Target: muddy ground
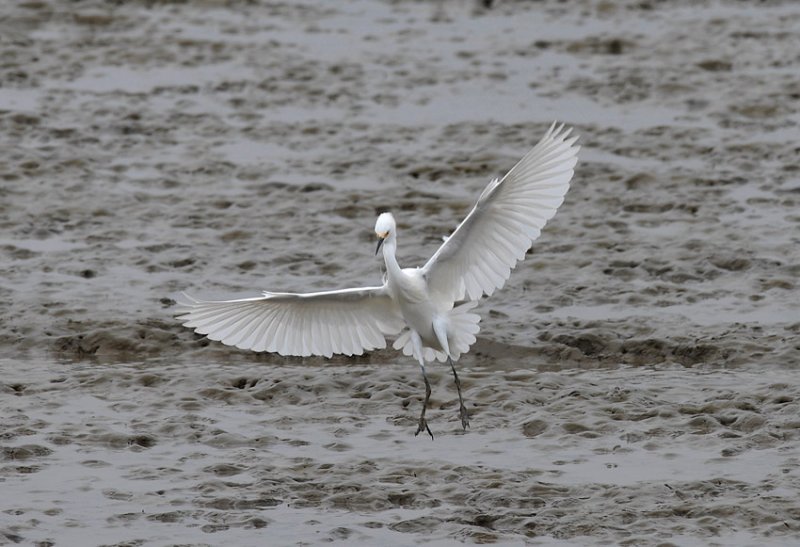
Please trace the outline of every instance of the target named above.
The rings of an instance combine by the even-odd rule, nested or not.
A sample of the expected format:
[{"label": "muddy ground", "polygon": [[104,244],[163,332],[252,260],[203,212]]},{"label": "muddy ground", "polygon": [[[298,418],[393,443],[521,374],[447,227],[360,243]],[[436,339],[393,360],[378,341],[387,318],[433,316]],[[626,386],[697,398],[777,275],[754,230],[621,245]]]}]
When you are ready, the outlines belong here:
[{"label": "muddy ground", "polygon": [[[263,544],[392,544],[461,542],[558,545],[785,545],[800,541],[800,286],[800,7],[794,2],[502,2],[490,9],[463,2],[79,2],[27,0],[0,9],[0,544],[80,545]],[[455,391],[447,368],[432,367],[433,395],[429,421],[437,440],[412,436],[424,391],[416,364],[391,349],[352,359],[290,358],[244,352],[206,341],[171,319],[174,300],[183,289],[199,296],[254,295],[261,289],[298,291],[374,284],[381,278],[372,229],[376,213],[390,208],[399,220],[401,265],[421,264],[461,219],[488,180],[507,171],[556,118],[576,127],[583,146],[568,198],[503,291],[482,302],[479,340],[459,364],[473,427],[460,432]]]}]

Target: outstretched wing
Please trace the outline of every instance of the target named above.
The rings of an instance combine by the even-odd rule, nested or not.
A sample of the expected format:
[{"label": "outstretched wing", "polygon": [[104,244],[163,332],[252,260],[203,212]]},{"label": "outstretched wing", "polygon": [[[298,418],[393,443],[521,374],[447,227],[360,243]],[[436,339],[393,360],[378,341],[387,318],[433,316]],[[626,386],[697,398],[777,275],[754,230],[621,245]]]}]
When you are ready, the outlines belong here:
[{"label": "outstretched wing", "polygon": [[484,189],[474,207],[453,233],[422,268],[433,296],[451,302],[463,299],[478,300],[483,294],[490,295],[498,288],[502,287],[518,261],[522,260],[543,227],[563,201],[576,164],[579,147],[574,145],[578,137],[567,138],[572,131],[554,123],[535,147],[529,152],[501,179],[495,179]]},{"label": "outstretched wing", "polygon": [[274,352],[284,355],[303,356],[316,355],[330,357],[334,354],[361,355],[364,351],[386,347],[385,334],[397,334],[404,325],[399,310],[386,291],[386,286],[301,294],[264,292],[262,297],[222,301],[201,301],[185,295],[187,302],[182,302],[176,314],[183,324],[210,339],[243,349]]}]

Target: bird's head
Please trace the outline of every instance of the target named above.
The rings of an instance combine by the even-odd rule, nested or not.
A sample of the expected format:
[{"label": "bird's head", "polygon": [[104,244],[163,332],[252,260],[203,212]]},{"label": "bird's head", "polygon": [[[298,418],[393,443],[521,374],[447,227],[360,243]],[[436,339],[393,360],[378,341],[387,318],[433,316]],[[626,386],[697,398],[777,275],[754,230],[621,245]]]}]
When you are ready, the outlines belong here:
[{"label": "bird's head", "polygon": [[375,254],[377,254],[385,240],[394,235],[396,228],[396,224],[393,215],[387,212],[383,212],[378,218],[375,225],[375,232],[379,239]]}]

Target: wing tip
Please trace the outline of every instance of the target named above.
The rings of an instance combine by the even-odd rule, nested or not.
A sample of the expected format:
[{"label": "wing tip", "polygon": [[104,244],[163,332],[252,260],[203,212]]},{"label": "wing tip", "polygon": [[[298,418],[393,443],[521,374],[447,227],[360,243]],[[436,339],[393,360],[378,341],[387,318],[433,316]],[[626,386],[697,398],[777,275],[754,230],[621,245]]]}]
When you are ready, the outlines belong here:
[{"label": "wing tip", "polygon": [[193,306],[201,302],[190,295],[185,291],[180,291],[180,295],[185,301],[178,300],[176,303],[179,305],[188,306]]},{"label": "wing tip", "polygon": [[565,142],[570,146],[579,139],[579,135],[576,135],[567,141],[568,137],[571,135],[575,128],[574,126],[567,126],[565,122],[560,122],[554,121],[548,130],[545,134],[544,140],[546,139],[554,141]]}]

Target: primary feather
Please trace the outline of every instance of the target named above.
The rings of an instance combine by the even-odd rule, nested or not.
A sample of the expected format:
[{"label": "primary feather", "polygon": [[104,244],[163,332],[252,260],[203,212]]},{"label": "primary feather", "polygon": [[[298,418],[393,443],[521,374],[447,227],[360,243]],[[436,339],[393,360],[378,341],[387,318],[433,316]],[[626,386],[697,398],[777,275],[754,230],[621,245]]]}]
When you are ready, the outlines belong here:
[{"label": "primary feather", "polygon": [[399,310],[386,291],[385,286],[301,294],[266,292],[260,297],[220,301],[202,301],[183,294],[187,301],[179,303],[178,318],[184,321],[184,325],[211,339],[243,349],[276,352],[282,355],[303,356],[318,355],[330,357],[334,354],[361,355],[365,351],[386,347],[385,335],[398,333],[404,325]]},{"label": "primary feather", "polygon": [[451,235],[423,267],[431,294],[446,301],[453,302],[463,299],[477,300],[485,294],[490,295],[505,284],[511,271],[524,256],[546,223],[554,214],[563,201],[577,161],[578,146],[574,146],[577,137],[568,138],[571,130],[553,124],[538,144],[515,165],[502,179],[492,181],[484,190],[472,210]]}]

